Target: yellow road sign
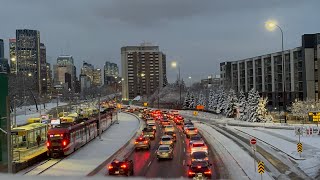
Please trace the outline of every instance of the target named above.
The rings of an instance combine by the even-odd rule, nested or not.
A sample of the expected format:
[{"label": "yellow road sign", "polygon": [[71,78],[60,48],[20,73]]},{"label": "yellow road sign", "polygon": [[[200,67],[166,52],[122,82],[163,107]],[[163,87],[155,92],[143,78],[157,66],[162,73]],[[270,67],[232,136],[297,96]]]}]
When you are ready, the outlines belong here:
[{"label": "yellow road sign", "polygon": [[264,163],[265,162],[259,161],[258,166],[258,173],[263,174],[265,172]]},{"label": "yellow road sign", "polygon": [[194,111],[193,114],[195,116],[199,115],[198,114],[198,111]]},{"label": "yellow road sign", "polygon": [[303,150],[303,148],[302,143],[297,143],[297,150],[300,154]]}]

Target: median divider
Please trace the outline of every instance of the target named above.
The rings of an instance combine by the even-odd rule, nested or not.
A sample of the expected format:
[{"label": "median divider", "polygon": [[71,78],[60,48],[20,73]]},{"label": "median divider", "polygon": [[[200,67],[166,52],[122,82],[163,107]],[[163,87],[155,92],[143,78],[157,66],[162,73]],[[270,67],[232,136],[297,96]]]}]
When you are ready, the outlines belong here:
[{"label": "median divider", "polygon": [[[88,174],[86,175],[89,176],[93,176],[96,174],[111,161],[117,157],[121,157],[125,158],[132,153],[133,149],[130,145],[134,144],[132,143],[136,138],[142,131],[144,124],[143,124],[141,119],[135,114],[126,112],[120,112],[123,113],[129,114],[135,117],[139,122],[139,127],[137,131],[133,133],[132,134],[131,139],[118,150],[112,155],[98,166]],[[121,123],[121,121],[118,122]]]}]

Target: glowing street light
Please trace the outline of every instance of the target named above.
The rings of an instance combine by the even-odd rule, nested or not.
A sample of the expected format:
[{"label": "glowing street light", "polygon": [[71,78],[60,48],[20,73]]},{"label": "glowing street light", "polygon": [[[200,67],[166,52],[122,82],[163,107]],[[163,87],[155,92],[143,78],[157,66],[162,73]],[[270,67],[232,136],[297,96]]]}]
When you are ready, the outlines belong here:
[{"label": "glowing street light", "polygon": [[[282,80],[283,98],[283,109],[285,113],[286,114],[286,90],[285,86],[286,84],[285,76],[286,78],[285,67],[284,50],[284,43],[283,41],[284,37],[282,28],[278,25],[277,21],[273,20],[268,20],[265,24],[266,29],[270,31],[274,31],[277,27],[280,30],[281,34],[282,51],[281,55],[282,59]],[[286,115],[284,116],[285,124],[287,121]],[[280,112],[280,107],[279,110]]]},{"label": "glowing street light", "polygon": [[33,75],[30,73],[28,73],[28,76],[31,77]]},{"label": "glowing street light", "polygon": [[191,79],[193,77],[189,76],[188,78]]},{"label": "glowing street light", "polygon": [[273,31],[278,27],[277,23],[278,24],[275,20],[267,20],[269,21],[265,22],[265,28],[270,31]]},{"label": "glowing street light", "polygon": [[141,73],[141,77],[144,77],[146,75],[143,73]]},{"label": "glowing street light", "polygon": [[176,68],[177,66],[177,62],[173,61],[171,63],[171,67]]}]

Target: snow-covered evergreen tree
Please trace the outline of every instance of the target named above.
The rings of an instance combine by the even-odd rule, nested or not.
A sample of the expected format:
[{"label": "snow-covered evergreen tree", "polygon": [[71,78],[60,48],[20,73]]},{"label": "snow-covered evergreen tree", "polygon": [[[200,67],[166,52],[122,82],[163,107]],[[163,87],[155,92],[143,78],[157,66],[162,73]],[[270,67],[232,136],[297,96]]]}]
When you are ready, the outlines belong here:
[{"label": "snow-covered evergreen tree", "polygon": [[261,98],[260,97],[259,102],[257,109],[257,121],[260,122],[265,122],[269,120],[269,118],[267,114],[267,109],[265,108],[267,104],[268,100],[267,102],[267,98]]},{"label": "snow-covered evergreen tree", "polygon": [[218,90],[220,91],[217,97],[216,109],[216,113],[224,113],[227,107],[226,96],[226,94],[224,90],[222,89]]},{"label": "snow-covered evergreen tree", "polygon": [[226,116],[229,117],[234,117],[235,113],[238,107],[238,99],[234,90],[232,89],[231,88],[228,94],[227,101]]},{"label": "snow-covered evergreen tree", "polygon": [[243,121],[246,121],[247,117],[247,106],[246,108],[247,104],[247,100],[245,95],[243,91],[241,89],[240,91],[238,101],[239,115],[239,119]]},{"label": "snow-covered evergreen tree", "polygon": [[190,98],[189,109],[194,109],[195,107],[195,102],[196,104],[195,99],[195,98],[193,93],[192,92],[190,97],[192,98]]},{"label": "snow-covered evergreen tree", "polygon": [[257,120],[257,111],[259,102],[259,98],[260,98],[259,94],[254,88],[250,90],[248,94],[248,107],[247,105],[248,113],[248,117],[247,121],[252,122],[256,122]]},{"label": "snow-covered evergreen tree", "polygon": [[186,93],[183,105],[183,109],[188,109],[190,104],[191,96],[189,91],[186,92],[188,93]]},{"label": "snow-covered evergreen tree", "polygon": [[197,104],[197,105],[201,105],[205,106],[205,97],[202,92],[203,91],[201,91],[198,97]]},{"label": "snow-covered evergreen tree", "polygon": [[208,103],[208,107],[207,108],[208,110],[212,110],[213,109],[214,101],[214,93],[213,89],[210,89]]}]

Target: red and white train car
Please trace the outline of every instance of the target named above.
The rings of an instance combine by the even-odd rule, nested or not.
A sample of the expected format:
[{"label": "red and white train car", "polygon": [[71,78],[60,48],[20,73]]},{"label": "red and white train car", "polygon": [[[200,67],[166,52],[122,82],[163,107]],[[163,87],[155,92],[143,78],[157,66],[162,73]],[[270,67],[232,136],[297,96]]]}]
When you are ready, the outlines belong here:
[{"label": "red and white train car", "polygon": [[[48,139],[47,143],[47,147],[48,151],[47,152],[48,156],[53,157],[64,155],[68,155],[75,151],[89,142],[93,139],[98,136],[98,126],[99,122],[98,119],[90,119],[77,124],[67,124],[69,123],[62,124],[54,128],[48,130],[47,139]],[[103,132],[109,127],[111,123],[111,119],[104,114],[101,118],[101,128]]]}]

